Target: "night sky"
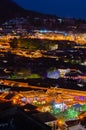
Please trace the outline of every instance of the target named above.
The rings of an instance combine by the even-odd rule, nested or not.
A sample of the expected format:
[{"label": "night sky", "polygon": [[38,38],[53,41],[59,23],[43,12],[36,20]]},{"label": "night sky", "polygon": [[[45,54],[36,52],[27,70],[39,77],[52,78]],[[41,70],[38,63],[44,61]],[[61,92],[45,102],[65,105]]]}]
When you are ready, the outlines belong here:
[{"label": "night sky", "polygon": [[86,19],[86,0],[13,0],[15,1],[20,5],[26,9],[35,11],[40,12],[47,14],[54,14],[58,16],[65,17],[70,17],[79,18]]}]

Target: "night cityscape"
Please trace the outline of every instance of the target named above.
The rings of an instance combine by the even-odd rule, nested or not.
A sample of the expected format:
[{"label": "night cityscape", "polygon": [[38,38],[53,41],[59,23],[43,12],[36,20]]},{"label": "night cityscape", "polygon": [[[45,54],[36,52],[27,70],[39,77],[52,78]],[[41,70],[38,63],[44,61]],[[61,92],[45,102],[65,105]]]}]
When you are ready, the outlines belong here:
[{"label": "night cityscape", "polygon": [[29,0],[0,0],[0,130],[86,130],[86,13],[85,15],[86,9],[86,1],[78,0],[78,3],[73,0],[68,1],[68,0],[59,1],[55,0],[52,1],[48,0],[41,1]]}]

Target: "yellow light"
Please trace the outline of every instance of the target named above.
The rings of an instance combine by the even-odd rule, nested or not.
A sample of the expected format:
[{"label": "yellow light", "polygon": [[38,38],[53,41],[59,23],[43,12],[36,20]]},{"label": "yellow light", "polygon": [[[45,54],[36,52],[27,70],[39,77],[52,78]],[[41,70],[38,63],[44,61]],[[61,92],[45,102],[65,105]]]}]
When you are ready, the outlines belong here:
[{"label": "yellow light", "polygon": [[16,104],[16,100],[14,98],[13,103],[14,104]]},{"label": "yellow light", "polygon": [[57,122],[59,126],[62,126],[63,124],[63,122],[60,118]]}]

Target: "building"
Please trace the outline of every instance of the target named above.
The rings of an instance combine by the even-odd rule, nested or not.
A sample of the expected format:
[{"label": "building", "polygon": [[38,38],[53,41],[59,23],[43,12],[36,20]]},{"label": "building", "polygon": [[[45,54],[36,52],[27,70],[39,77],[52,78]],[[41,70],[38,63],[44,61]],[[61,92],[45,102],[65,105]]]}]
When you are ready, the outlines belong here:
[{"label": "building", "polygon": [[34,114],[33,113],[33,117],[37,120],[51,127],[51,130],[58,130],[57,121],[57,119],[48,112],[42,112]]}]

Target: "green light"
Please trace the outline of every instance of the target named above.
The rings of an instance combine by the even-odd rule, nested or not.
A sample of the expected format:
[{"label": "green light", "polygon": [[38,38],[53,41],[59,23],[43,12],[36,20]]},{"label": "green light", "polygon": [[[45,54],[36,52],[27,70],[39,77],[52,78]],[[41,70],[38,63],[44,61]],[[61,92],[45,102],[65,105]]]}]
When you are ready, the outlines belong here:
[{"label": "green light", "polygon": [[82,111],[86,111],[86,104],[82,105],[81,109]]},{"label": "green light", "polygon": [[60,109],[59,108],[57,109],[52,109],[50,112],[55,115],[59,113],[60,113]]},{"label": "green light", "polygon": [[68,119],[75,119],[78,115],[79,112],[73,108],[70,108],[65,111],[65,115],[67,118]]}]

